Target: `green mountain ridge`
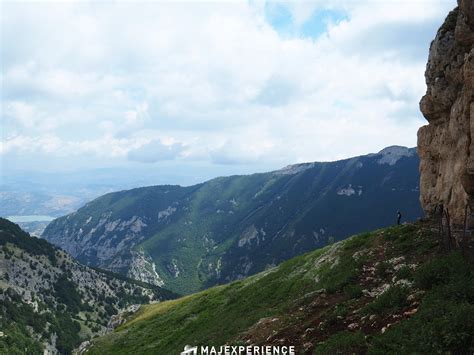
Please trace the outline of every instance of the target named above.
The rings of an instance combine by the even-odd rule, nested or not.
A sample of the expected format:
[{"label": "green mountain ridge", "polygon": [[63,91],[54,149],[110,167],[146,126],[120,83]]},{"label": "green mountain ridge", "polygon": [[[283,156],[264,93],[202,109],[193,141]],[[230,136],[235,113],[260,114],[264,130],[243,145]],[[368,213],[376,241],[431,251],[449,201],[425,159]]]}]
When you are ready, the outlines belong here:
[{"label": "green mountain ridge", "polygon": [[200,346],[295,345],[298,354],[338,354],[439,353],[467,354],[474,352],[474,271],[472,258],[463,258],[459,251],[445,253],[441,247],[438,234],[434,225],[425,222],[389,228],[363,234],[289,260],[278,266],[253,276],[178,299],[144,307],[113,332],[93,341],[87,354],[179,354],[185,345]]},{"label": "green mountain ridge", "polygon": [[21,230],[19,226],[0,217],[0,354],[42,354],[45,349],[49,353],[69,354],[83,341],[107,331],[111,317],[135,304],[140,304],[175,298],[176,294],[155,286],[129,279],[123,276],[90,268],[80,264],[63,251],[44,240],[33,237]]},{"label": "green mountain ridge", "polygon": [[312,163],[295,165],[273,172],[241,176],[221,177],[191,187],[169,186],[153,186],[107,194],[87,204],[74,213],[57,219],[49,224],[42,236],[52,243],[57,245],[87,265],[96,266],[164,287],[179,293],[188,293],[249,276],[278,264],[283,261],[353,234],[390,225],[395,222],[397,209],[402,211],[404,220],[415,220],[423,215],[419,203],[419,161],[415,150],[402,147],[389,147],[379,153],[326,163]]}]

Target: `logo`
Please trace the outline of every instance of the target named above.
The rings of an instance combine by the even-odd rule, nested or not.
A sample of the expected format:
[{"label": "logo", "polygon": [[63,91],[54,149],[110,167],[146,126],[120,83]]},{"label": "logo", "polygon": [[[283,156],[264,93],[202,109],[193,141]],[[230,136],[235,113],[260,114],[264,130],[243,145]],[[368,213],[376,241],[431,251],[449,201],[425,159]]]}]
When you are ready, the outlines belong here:
[{"label": "logo", "polygon": [[199,347],[195,346],[186,345],[183,352],[181,352],[181,355],[197,355],[198,348]]},{"label": "logo", "polygon": [[252,345],[244,346],[237,346],[227,345],[215,347],[216,346],[194,346],[186,345],[180,355],[296,355],[295,346],[256,346]]}]

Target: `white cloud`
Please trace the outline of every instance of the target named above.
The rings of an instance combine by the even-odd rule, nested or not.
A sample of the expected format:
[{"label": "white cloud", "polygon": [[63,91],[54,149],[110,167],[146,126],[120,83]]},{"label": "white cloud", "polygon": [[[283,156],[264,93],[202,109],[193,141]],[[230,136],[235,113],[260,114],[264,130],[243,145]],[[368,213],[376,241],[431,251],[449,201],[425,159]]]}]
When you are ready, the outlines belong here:
[{"label": "white cloud", "polygon": [[184,149],[183,145],[179,143],[167,144],[163,144],[160,140],[156,140],[150,142],[135,149],[130,150],[127,155],[129,160],[136,161],[146,163],[154,163],[159,161],[168,160],[172,160],[180,157]]},{"label": "white cloud", "polygon": [[297,27],[302,27],[316,10],[344,11],[343,21],[331,24],[325,33],[315,39],[295,36],[283,37],[266,21],[264,4],[251,2],[211,3],[137,3],[127,2],[103,3],[90,2],[2,4],[2,48],[1,52],[2,120],[4,131],[1,154],[18,153],[18,160],[39,149],[52,156],[90,154],[105,160],[153,162],[172,159],[218,163],[259,164],[264,161],[278,167],[292,162],[335,159],[377,150],[389,144],[415,145],[417,128],[424,122],[418,112],[418,102],[425,89],[423,74],[430,40],[455,1],[428,0],[408,1],[339,1],[283,2]]},{"label": "white cloud", "polygon": [[39,136],[15,135],[8,137],[0,143],[0,154],[4,154],[12,152],[17,152],[27,154],[36,154],[40,153],[63,157],[72,157],[82,155],[86,156],[92,154],[93,156],[105,158],[122,158],[126,157],[128,152],[138,148],[148,143],[148,140],[139,138],[117,138],[107,135],[91,140],[83,140],[79,141],[65,140],[57,136],[49,134]]},{"label": "white cloud", "polygon": [[7,102],[5,106],[5,118],[10,118],[15,121],[21,126],[25,128],[31,128],[35,126],[37,115],[34,111],[34,108],[30,105],[26,103],[19,101],[14,101],[10,102]]}]

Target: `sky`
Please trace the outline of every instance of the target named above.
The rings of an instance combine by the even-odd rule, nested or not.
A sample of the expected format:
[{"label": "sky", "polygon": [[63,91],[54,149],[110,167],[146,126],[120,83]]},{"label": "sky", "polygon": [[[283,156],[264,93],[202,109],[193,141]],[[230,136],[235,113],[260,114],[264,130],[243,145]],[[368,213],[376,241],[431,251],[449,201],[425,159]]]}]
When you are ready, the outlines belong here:
[{"label": "sky", "polygon": [[449,11],[456,6],[456,0],[351,0],[282,2],[252,1],[227,2],[139,2],[111,1],[1,2],[1,125],[0,166],[3,175],[20,171],[67,171],[108,168],[158,173],[166,170],[166,181],[186,184],[216,175],[226,175],[272,170],[291,164],[312,161],[329,161],[378,151],[389,145],[415,146],[417,129],[426,123],[419,111],[418,103],[425,90],[424,72],[430,43]]}]

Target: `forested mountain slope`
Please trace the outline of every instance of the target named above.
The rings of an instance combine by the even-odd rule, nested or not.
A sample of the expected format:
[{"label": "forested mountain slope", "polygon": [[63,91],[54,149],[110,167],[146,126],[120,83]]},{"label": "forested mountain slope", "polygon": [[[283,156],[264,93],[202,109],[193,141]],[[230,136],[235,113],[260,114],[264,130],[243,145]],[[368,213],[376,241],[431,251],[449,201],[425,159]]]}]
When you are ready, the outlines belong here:
[{"label": "forested mountain slope", "polygon": [[30,236],[8,220],[0,218],[0,329],[2,333],[0,337],[0,353],[15,354],[42,354],[44,347],[50,351],[59,351],[63,354],[69,353],[83,341],[95,335],[104,333],[111,316],[133,304],[139,304],[175,298],[175,294],[155,286],[128,279],[122,276],[95,270],[80,264],[63,251],[55,247],[46,241]]},{"label": "forested mountain slope", "polygon": [[329,163],[310,163],[291,166],[274,172],[242,176],[222,177],[191,187],[169,186],[153,186],[108,194],[89,203],[74,213],[51,222],[43,234],[44,238],[64,249],[83,263],[108,269],[182,293],[193,292],[209,286],[242,278],[256,273],[292,257],[323,246],[358,232],[367,231],[395,223],[397,210],[401,210],[404,220],[414,220],[422,215],[419,203],[419,162],[415,149],[391,147],[377,153]]}]

